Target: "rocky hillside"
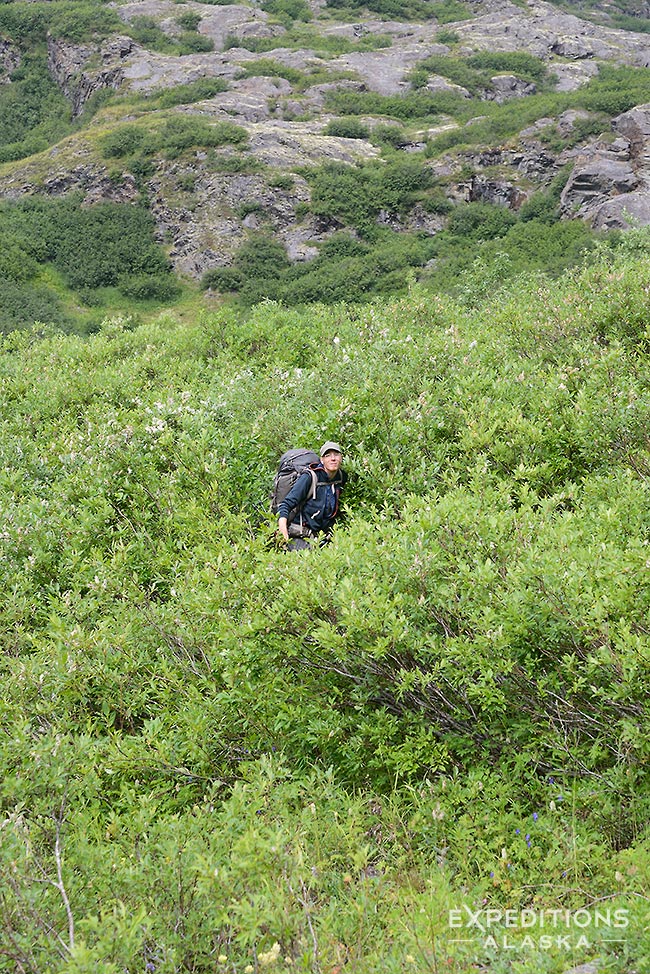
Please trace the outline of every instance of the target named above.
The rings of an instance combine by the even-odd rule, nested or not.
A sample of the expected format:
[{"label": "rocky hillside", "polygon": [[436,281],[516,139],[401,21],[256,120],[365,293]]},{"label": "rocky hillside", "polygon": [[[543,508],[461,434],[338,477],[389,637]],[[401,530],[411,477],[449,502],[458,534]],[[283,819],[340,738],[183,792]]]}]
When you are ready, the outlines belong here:
[{"label": "rocky hillside", "polygon": [[[597,229],[650,223],[650,108],[642,94],[649,90],[650,42],[647,3],[559,6],[535,0],[374,2],[367,8],[345,0],[274,0],[237,4],[137,0],[124,3],[82,5],[88,16],[66,21],[49,13],[72,4],[16,3],[6,6],[45,10],[38,26],[45,40],[47,73],[70,108],[66,126],[50,133],[41,118],[36,152],[28,152],[30,133],[10,145],[0,169],[0,198],[16,201],[35,194],[58,198],[79,190],[84,202],[146,203],[175,270],[189,280],[235,266],[243,245],[261,234],[282,244],[289,266],[315,261],[328,240],[345,230],[355,240],[371,239],[369,227],[433,240],[463,203],[491,204],[516,214],[554,185],[562,220],[580,219]],[[33,52],[13,19],[0,20],[0,88],[17,88]],[[350,198],[334,200],[323,174],[340,175],[346,167],[359,175],[358,186],[371,186],[362,219],[350,211]]]}]

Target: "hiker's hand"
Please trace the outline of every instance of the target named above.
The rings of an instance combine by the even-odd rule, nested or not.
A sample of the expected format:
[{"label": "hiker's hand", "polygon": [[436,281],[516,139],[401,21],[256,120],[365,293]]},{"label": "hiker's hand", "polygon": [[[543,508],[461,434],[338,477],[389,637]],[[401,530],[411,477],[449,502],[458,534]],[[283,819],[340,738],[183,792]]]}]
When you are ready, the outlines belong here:
[{"label": "hiker's hand", "polygon": [[282,517],[278,519],[278,530],[286,542],[289,540],[287,521],[286,517]]}]

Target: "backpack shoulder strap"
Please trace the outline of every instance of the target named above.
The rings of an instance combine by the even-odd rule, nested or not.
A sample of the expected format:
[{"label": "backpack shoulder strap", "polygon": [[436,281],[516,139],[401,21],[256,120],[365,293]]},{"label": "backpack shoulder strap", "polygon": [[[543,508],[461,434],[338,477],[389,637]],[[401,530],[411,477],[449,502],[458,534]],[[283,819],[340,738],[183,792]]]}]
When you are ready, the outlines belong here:
[{"label": "backpack shoulder strap", "polygon": [[312,500],[316,499],[317,493],[318,481],[318,477],[316,471],[310,466],[308,469],[312,479],[312,484],[310,496]]}]

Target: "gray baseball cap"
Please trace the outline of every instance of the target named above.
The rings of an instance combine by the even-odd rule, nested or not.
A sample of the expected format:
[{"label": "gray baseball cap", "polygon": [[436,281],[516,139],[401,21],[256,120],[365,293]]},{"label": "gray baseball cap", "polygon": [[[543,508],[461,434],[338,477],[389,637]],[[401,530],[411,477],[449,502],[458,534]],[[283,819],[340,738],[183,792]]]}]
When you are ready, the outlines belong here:
[{"label": "gray baseball cap", "polygon": [[332,441],[328,441],[323,444],[320,450],[320,457],[322,458],[326,453],[331,452],[336,452],[340,454],[343,452],[340,445],[337,443]]}]

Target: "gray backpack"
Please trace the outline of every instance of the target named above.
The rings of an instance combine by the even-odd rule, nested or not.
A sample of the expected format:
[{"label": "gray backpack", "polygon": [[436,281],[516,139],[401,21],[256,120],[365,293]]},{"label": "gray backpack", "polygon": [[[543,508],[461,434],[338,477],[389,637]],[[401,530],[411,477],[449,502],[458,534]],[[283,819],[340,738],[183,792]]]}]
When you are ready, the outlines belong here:
[{"label": "gray backpack", "polygon": [[[280,459],[270,496],[271,512],[276,515],[280,505],[300,476],[307,471],[312,477],[312,488],[309,496],[313,499],[316,495],[318,479],[315,471],[311,466],[320,462],[320,457],[313,451],[302,448],[297,448],[285,452]],[[290,523],[296,516],[299,510],[295,509],[290,514],[288,519]]]}]

